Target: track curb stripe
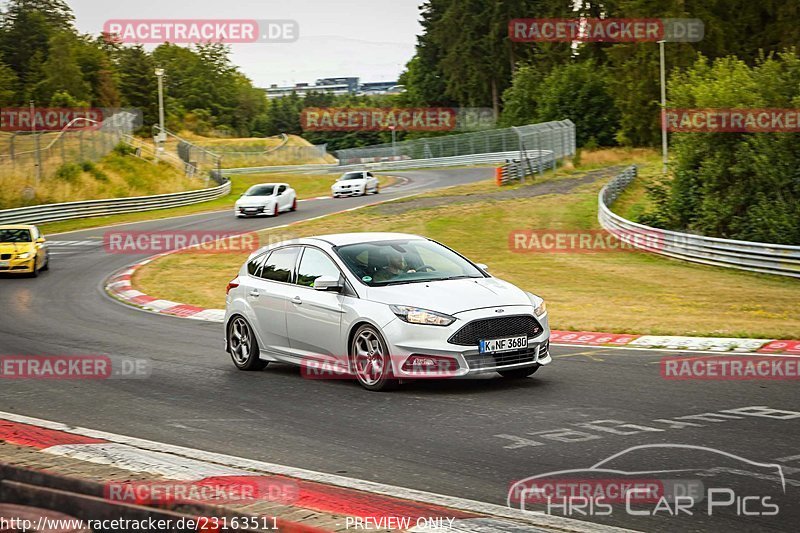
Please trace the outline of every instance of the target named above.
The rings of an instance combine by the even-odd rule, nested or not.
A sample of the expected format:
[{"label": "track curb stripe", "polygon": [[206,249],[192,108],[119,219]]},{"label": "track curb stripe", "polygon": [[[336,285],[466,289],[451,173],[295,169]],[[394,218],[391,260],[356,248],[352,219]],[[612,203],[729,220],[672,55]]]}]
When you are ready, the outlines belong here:
[{"label": "track curb stripe", "polygon": [[[116,468],[162,475],[176,481],[200,481],[212,478],[244,476],[261,479],[291,478],[298,483],[300,497],[297,507],[309,510],[363,517],[397,516],[418,517],[454,517],[458,528],[451,531],[470,532],[505,531],[509,532],[556,531],[583,533],[608,532],[626,532],[630,530],[537,513],[525,512],[502,506],[338,476],[150,441],[4,412],[0,412],[0,428],[4,427],[11,438],[16,438],[18,445],[35,447],[43,452],[95,463],[111,465]],[[13,436],[21,434],[35,435],[30,440]],[[306,526],[289,522],[293,526]]]}]

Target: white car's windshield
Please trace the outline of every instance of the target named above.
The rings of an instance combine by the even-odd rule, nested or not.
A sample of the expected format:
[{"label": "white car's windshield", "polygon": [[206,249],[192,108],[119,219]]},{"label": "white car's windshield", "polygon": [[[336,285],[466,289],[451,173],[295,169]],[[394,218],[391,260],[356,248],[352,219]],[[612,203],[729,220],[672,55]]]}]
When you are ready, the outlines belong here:
[{"label": "white car's windshield", "polygon": [[348,245],[337,247],[336,251],[352,273],[368,286],[377,286],[452,279],[486,277],[479,269],[459,255],[445,247],[429,240],[392,240]]},{"label": "white car's windshield", "polygon": [[339,180],[349,180],[362,179],[366,176],[361,172],[350,172],[352,173],[347,173],[340,177]]},{"label": "white car's windshield", "polygon": [[246,192],[244,196],[270,196],[273,194],[275,187],[274,185],[259,185],[252,187]]}]

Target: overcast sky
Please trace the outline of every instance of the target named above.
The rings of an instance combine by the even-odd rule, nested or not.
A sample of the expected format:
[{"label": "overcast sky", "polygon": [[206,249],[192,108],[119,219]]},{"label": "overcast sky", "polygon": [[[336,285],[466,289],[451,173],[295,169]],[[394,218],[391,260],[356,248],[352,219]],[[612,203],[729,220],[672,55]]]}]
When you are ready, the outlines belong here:
[{"label": "overcast sky", "polygon": [[421,31],[418,7],[423,0],[136,0],[125,2],[110,0],[66,0],[75,13],[77,26],[80,32],[99,34],[107,19],[213,19],[293,19],[299,23],[300,37],[295,43],[233,45],[232,59],[257,86],[265,87],[271,84],[288,85],[297,82],[312,82],[317,78],[339,76],[359,76],[364,81],[382,81],[395,80],[413,54],[417,34]]}]

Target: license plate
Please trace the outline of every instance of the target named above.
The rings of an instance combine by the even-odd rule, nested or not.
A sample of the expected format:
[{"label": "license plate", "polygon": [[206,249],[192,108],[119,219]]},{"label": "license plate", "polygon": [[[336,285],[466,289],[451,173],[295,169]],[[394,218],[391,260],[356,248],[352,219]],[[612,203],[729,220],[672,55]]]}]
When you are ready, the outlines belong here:
[{"label": "license plate", "polygon": [[515,337],[511,337],[499,339],[483,340],[479,341],[479,353],[494,353],[512,351],[524,349],[528,347],[528,336],[517,336]]}]

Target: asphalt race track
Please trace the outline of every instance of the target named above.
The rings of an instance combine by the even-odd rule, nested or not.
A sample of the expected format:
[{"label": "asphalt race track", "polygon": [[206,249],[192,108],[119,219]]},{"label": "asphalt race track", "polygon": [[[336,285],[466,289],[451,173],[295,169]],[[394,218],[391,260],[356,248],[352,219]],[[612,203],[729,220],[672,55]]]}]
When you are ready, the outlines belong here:
[{"label": "asphalt race track", "polygon": [[[150,359],[153,373],[148,379],[72,381],[1,380],[0,410],[151,440],[504,505],[510,484],[525,477],[561,470],[586,468],[635,445],[664,443],[704,446],[757,462],[783,465],[785,494],[775,476],[742,461],[699,450],[661,448],[635,451],[615,460],[615,468],[628,472],[717,467],[713,475],[700,477],[704,486],[729,488],[736,493],[733,504],[714,508],[711,517],[703,505],[690,516],[673,517],[663,511],[655,517],[627,513],[623,503],[609,516],[584,517],[577,510],[553,510],[552,514],[649,531],[791,531],[800,523],[800,392],[793,381],[719,382],[664,381],[658,370],[663,351],[553,346],[554,362],[529,379],[514,382],[491,376],[474,380],[414,382],[388,394],[369,393],[351,381],[303,380],[298,369],[273,363],[264,372],[237,372],[223,348],[223,331],[219,324],[154,315],[112,301],[101,288],[109,274],[143,257],[105,253],[102,244],[103,228],[52,236],[52,268],[36,279],[0,277],[0,353],[28,355],[100,354]],[[238,219],[229,211],[119,226],[114,230],[255,230],[434,188],[492,178],[493,168],[402,172],[410,181],[365,198],[313,200],[301,203],[298,211],[274,218]],[[742,516],[747,512],[770,512],[761,499],[737,506],[744,497],[770,494],[781,510],[774,516]],[[84,242],[60,247],[57,241]]]}]

